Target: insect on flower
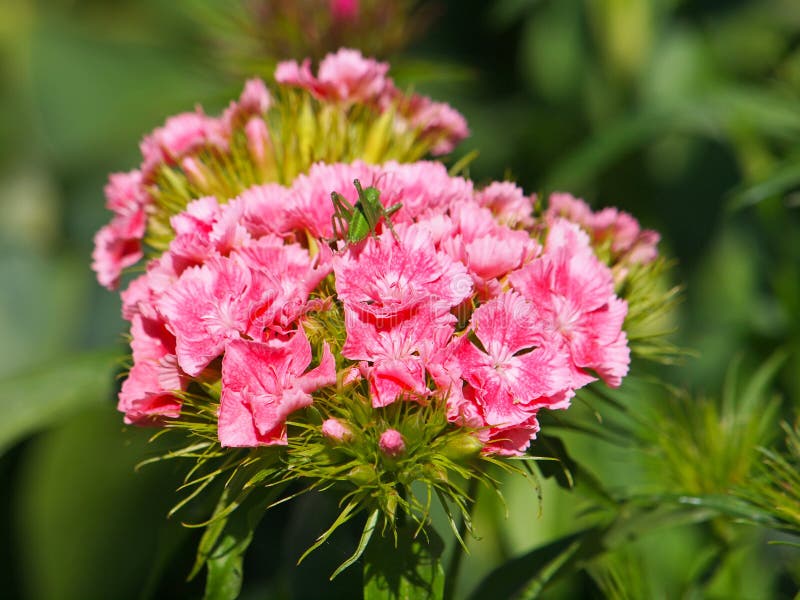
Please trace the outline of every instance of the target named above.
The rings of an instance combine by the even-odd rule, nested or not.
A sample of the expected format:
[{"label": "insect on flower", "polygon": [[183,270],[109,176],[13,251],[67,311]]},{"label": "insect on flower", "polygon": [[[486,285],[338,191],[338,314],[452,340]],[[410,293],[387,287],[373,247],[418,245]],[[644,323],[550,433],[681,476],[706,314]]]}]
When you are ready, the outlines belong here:
[{"label": "insect on flower", "polygon": [[[344,196],[334,191],[330,194],[334,207],[334,213],[332,217],[332,223],[335,239],[343,239],[350,244],[362,241],[369,235],[374,233],[382,217],[397,241],[398,237],[391,223],[390,216],[396,212],[403,206],[400,202],[385,209],[380,201],[380,191],[376,188],[371,186],[363,189],[359,180],[355,179],[354,184],[358,194],[358,199],[355,205],[351,205]],[[345,223],[347,227],[345,233]]]}]

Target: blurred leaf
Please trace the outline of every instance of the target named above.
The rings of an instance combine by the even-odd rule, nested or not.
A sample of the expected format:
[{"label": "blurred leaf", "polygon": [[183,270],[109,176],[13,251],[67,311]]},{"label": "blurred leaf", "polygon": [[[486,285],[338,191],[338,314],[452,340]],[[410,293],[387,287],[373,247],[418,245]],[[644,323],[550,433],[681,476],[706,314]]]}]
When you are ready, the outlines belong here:
[{"label": "blurred leaf", "polygon": [[440,558],[443,550],[443,542],[431,527],[415,536],[416,530],[415,524],[408,524],[400,529],[396,540],[381,536],[373,539],[364,554],[364,600],[441,600],[444,593],[445,577]]},{"label": "blurred leaf", "polygon": [[614,505],[615,501],[599,479],[573,459],[569,454],[566,447],[560,438],[554,436],[539,434],[534,447],[537,456],[544,456],[553,458],[556,460],[537,460],[536,464],[542,474],[546,478],[554,477],[560,487],[570,490],[577,490],[606,505]]},{"label": "blurred leaf", "polygon": [[[206,551],[205,560],[208,570],[204,597],[208,600],[233,600],[239,596],[243,578],[243,562],[245,553],[251,542],[257,525],[263,517],[269,504],[276,492],[273,488],[258,487],[249,494],[234,511],[222,519],[210,523],[198,549],[198,561]],[[223,494],[218,509],[227,507],[226,498]]]},{"label": "blurred leaf", "polygon": [[3,396],[4,417],[0,425],[0,454],[24,437],[36,431],[61,422],[71,415],[91,406],[109,405],[113,380],[112,369],[119,356],[115,352],[101,351],[64,357],[51,361],[45,366],[0,380],[0,389],[4,390]]},{"label": "blurred leaf", "polygon": [[774,196],[784,195],[800,186],[800,161],[794,161],[777,168],[765,179],[756,183],[744,186],[732,192],[728,205],[729,210],[736,211],[759,203]]},{"label": "blurred leaf", "polygon": [[[31,441],[20,464],[18,484],[14,488],[16,515],[16,552],[28,597],[40,600],[134,600],[158,589],[157,581],[148,581],[153,577],[174,575],[165,565],[188,533],[179,523],[165,519],[178,480],[168,469],[152,467],[137,473],[133,467],[147,455],[157,449],[147,442],[151,431],[135,428],[121,434],[122,418],[111,405],[93,407],[69,418],[61,418],[57,426]],[[69,386],[69,378],[62,383]]]}]

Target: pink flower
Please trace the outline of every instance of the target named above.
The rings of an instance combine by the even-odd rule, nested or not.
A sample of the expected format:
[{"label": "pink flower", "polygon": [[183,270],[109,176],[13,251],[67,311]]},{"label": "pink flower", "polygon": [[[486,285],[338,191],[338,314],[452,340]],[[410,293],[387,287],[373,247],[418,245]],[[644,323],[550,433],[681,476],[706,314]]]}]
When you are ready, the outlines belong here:
[{"label": "pink flower", "polygon": [[544,214],[546,223],[554,223],[558,218],[563,218],[579,225],[588,230],[592,229],[593,223],[594,215],[587,203],[566,193],[552,193],[548,199],[548,207]]},{"label": "pink flower", "polygon": [[99,283],[109,289],[116,289],[122,271],[139,261],[143,255],[141,241],[144,236],[146,225],[145,208],[150,199],[143,185],[141,172],[135,170],[127,173],[116,173],[111,175],[105,188],[106,206],[116,214],[110,223],[98,231],[94,239],[95,246],[92,255],[93,260],[92,269],[96,272]]},{"label": "pink flower", "polygon": [[123,383],[119,396],[118,410],[125,413],[125,423],[137,423],[156,422],[165,417],[177,418],[181,409],[181,402],[174,393],[185,388],[185,382],[175,359],[175,339],[165,328],[162,320],[146,318],[139,314],[133,316],[131,329],[133,358],[134,363],[128,376]]},{"label": "pink flower", "polygon": [[570,378],[564,357],[556,353],[546,337],[530,303],[516,293],[508,292],[482,305],[473,313],[470,325],[473,338],[469,335],[462,336],[457,352],[464,378],[474,391],[474,401],[478,406],[486,425],[494,427],[512,427],[524,422],[540,407],[562,408],[570,395]]},{"label": "pink flower", "polygon": [[541,252],[539,244],[531,238],[527,231],[513,230],[496,222],[489,210],[474,203],[468,203],[454,207],[453,216],[454,229],[450,236],[442,240],[440,248],[465,265],[472,279],[479,298],[483,300],[496,296],[502,291],[500,279],[529,261]]},{"label": "pink flower", "polygon": [[435,317],[426,312],[395,322],[391,320],[375,323],[363,320],[355,313],[345,308],[345,323],[348,336],[341,353],[347,358],[360,361],[359,370],[370,383],[371,400],[374,407],[388,406],[402,396],[407,399],[420,400],[431,394],[426,383],[426,370],[434,368],[440,352],[453,336],[455,318],[449,313]]},{"label": "pink flower", "polygon": [[228,345],[222,364],[222,392],[219,416],[218,435],[222,446],[244,447],[262,445],[287,445],[286,419],[293,412],[313,403],[312,392],[336,382],[335,364],[327,343],[323,344],[320,365],[306,373],[311,361],[311,348],[302,325],[287,343],[269,344],[246,340],[235,340]]},{"label": "pink flower", "polygon": [[374,177],[371,184],[379,188],[381,192],[381,201],[386,208],[401,202],[402,208],[392,216],[393,223],[410,223],[422,218],[431,218],[440,217],[453,207],[473,202],[473,187],[472,182],[463,178],[450,176],[442,163],[429,161],[421,161],[409,164],[401,164],[391,161],[383,164]]},{"label": "pink flower", "polygon": [[358,249],[351,247],[344,253],[334,258],[334,270],[338,295],[347,308],[354,311],[366,320],[403,319],[422,309],[435,316],[445,314],[469,296],[471,289],[464,267],[444,254],[435,250],[430,235],[420,228],[409,228],[403,232],[399,244],[388,231],[377,238],[370,238]]},{"label": "pink flower", "polygon": [[522,190],[512,182],[494,182],[476,194],[475,198],[478,204],[491,210],[500,222],[511,227],[520,226],[528,228],[535,224],[532,216],[535,198],[525,196]]},{"label": "pink flower", "polygon": [[333,230],[331,220],[334,213],[334,208],[330,193],[335,191],[345,197],[352,206],[358,201],[357,192],[352,181],[358,178],[364,187],[371,185],[379,176],[380,170],[377,166],[367,165],[359,160],[349,165],[316,163],[312,166],[307,175],[299,175],[294,181],[290,189],[291,203],[288,210],[290,226],[294,229],[307,229],[313,236],[323,239],[333,238]]},{"label": "pink flower", "polygon": [[242,218],[241,222],[254,239],[271,234],[282,236],[289,236],[294,230],[292,210],[297,197],[290,190],[279,184],[271,183],[251,187],[246,190],[236,199],[231,201],[228,205],[241,204]]},{"label": "pink flower", "polygon": [[97,275],[98,283],[111,290],[117,287],[122,270],[135,264],[143,257],[141,242],[144,230],[144,212],[142,211],[135,218],[128,221],[120,221],[116,219],[99,230],[94,238],[94,249],[92,255],[92,268]]},{"label": "pink flower", "polygon": [[431,154],[442,155],[451,152],[458,143],[470,135],[466,120],[461,114],[446,103],[434,102],[426,97],[415,94],[408,99],[400,99],[400,114],[407,119],[411,127],[419,130],[422,137],[426,138],[432,142]]},{"label": "pink flower", "polygon": [[130,216],[139,213],[142,208],[149,204],[150,198],[143,184],[142,174],[137,169],[126,173],[116,173],[109,175],[109,183],[105,186],[106,206],[118,216]]},{"label": "pink flower", "polygon": [[549,199],[549,206],[545,214],[545,221],[550,225],[561,217],[578,224],[590,234],[595,245],[609,244],[614,260],[629,264],[646,264],[655,260],[658,254],[657,247],[661,235],[652,230],[642,230],[637,220],[627,213],[614,208],[606,208],[594,214],[585,202],[565,193],[553,193]]},{"label": "pink flower", "polygon": [[402,435],[399,431],[390,428],[384,431],[381,435],[379,442],[379,447],[384,454],[392,458],[395,458],[401,455],[405,452],[406,448],[405,442]]},{"label": "pink flower", "polygon": [[272,98],[263,81],[255,77],[246,82],[239,100],[235,102],[231,102],[229,106],[223,113],[221,120],[223,130],[229,135],[237,127],[254,119],[260,120],[263,124],[263,115],[268,111],[272,104]]},{"label": "pink flower", "polygon": [[194,112],[182,113],[167,119],[164,126],[156,129],[149,135],[144,138],[140,146],[144,161],[142,167],[142,172],[145,180],[150,180],[161,164],[173,165],[178,163],[184,156],[206,146],[215,147],[224,150],[229,146],[222,123],[218,120],[207,116],[199,108]]},{"label": "pink flower", "polygon": [[266,164],[267,153],[272,151],[272,143],[267,126],[263,118],[255,116],[249,119],[245,126],[245,133],[247,140],[248,150],[255,164],[262,167]]},{"label": "pink flower", "polygon": [[238,254],[253,273],[253,278],[261,289],[265,289],[270,298],[269,302],[254,310],[248,334],[255,339],[269,337],[270,333],[280,335],[293,328],[293,323],[305,310],[310,293],[331,270],[330,251],[327,247],[320,248],[319,254],[312,260],[307,250],[297,244],[284,244],[280,238],[273,236],[267,236],[241,249]]},{"label": "pink flower", "polygon": [[281,84],[304,88],[318,98],[330,101],[372,103],[377,102],[391,82],[386,76],[390,65],[366,58],[357,50],[343,48],[334,54],[329,54],[320,62],[317,78],[312,75],[308,58],[300,66],[294,61],[279,62],[275,74],[276,81]]},{"label": "pink flower", "polygon": [[170,222],[175,233],[175,237],[170,244],[170,252],[180,272],[190,266],[201,264],[215,254],[227,255],[233,249],[242,247],[249,241],[250,237],[245,227],[240,224],[242,209],[240,205],[235,203],[220,206],[216,198],[208,196],[192,201],[186,207],[184,211],[171,217]]},{"label": "pink flower", "polygon": [[618,386],[628,369],[629,353],[626,336],[622,328],[627,309],[626,303],[615,296],[611,270],[598,261],[589,244],[588,236],[574,224],[564,220],[557,220],[550,228],[543,256],[510,275],[509,279],[513,287],[529,300],[534,308],[537,321],[569,354],[572,367],[571,387],[578,388],[595,379],[585,371],[594,369],[610,386]]},{"label": "pink flower", "polygon": [[239,338],[249,330],[256,314],[271,303],[277,294],[277,290],[269,289],[253,278],[252,272],[240,257],[212,257],[206,264],[186,269],[174,286],[165,293],[158,303],[158,308],[165,317],[176,338],[176,352],[181,368],[191,376],[197,376],[215,358],[220,355],[228,342]]}]

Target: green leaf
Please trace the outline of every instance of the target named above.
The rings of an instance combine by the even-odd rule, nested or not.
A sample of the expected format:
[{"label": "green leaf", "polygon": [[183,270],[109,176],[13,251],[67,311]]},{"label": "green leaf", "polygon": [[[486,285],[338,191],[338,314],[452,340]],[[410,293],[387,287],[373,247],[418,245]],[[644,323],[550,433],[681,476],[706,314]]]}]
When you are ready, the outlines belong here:
[{"label": "green leaf", "polygon": [[440,561],[444,545],[434,530],[429,527],[415,537],[417,530],[413,523],[398,528],[396,541],[392,538],[381,537],[373,540],[364,554],[364,600],[441,600],[444,594],[445,574]]},{"label": "green leaf", "polygon": [[583,467],[570,456],[563,442],[559,437],[548,435],[539,435],[532,451],[538,457],[548,457],[556,460],[538,460],[536,464],[544,478],[554,478],[560,487],[570,490],[576,489],[607,505],[616,505],[616,501],[596,476]]},{"label": "green leaf", "polygon": [[25,437],[52,424],[61,422],[67,417],[87,407],[109,403],[113,381],[112,369],[117,359],[117,353],[108,351],[97,351],[53,360],[50,364],[22,373],[0,379],[0,389],[4,390],[2,401],[4,416],[0,424],[0,456],[11,446]]},{"label": "green leaf", "polygon": [[[243,579],[243,561],[245,553],[251,542],[256,527],[265,513],[274,493],[272,489],[259,488],[250,493],[233,512],[221,520],[223,524],[221,528],[219,521],[212,521],[202,539],[198,554],[199,561],[203,553],[208,553],[205,559],[208,569],[204,599],[209,600],[233,600],[239,596]],[[208,551],[208,547],[213,544],[213,550]],[[217,511],[222,510],[218,504]]]},{"label": "green leaf", "polygon": [[561,538],[504,563],[486,576],[470,596],[470,600],[479,600],[485,598],[503,598],[520,597],[528,599],[535,598],[548,582],[560,575],[576,569],[580,563],[607,550],[602,542],[604,529],[596,526]]}]

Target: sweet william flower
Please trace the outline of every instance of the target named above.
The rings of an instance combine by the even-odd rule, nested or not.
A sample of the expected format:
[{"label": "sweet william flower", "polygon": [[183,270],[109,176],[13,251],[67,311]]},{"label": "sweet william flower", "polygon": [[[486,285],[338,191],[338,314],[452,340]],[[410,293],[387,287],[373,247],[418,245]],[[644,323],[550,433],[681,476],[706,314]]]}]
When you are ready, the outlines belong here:
[{"label": "sweet william flower", "polygon": [[191,376],[197,376],[210,362],[221,354],[228,342],[240,338],[250,327],[254,313],[272,302],[278,291],[267,289],[257,281],[253,281],[252,273],[241,258],[212,257],[206,264],[186,269],[173,287],[166,292],[160,300],[158,306],[176,337],[176,352],[181,368]]},{"label": "sweet william flower", "polygon": [[346,307],[368,320],[403,319],[418,310],[425,310],[434,315],[442,315],[463,301],[471,291],[471,286],[464,286],[465,267],[441,252],[437,252],[430,235],[419,228],[409,228],[400,233],[400,242],[396,241],[391,233],[385,232],[377,238],[368,238],[361,247],[352,247],[334,258],[333,266],[336,277],[337,293]]},{"label": "sweet william flower", "polygon": [[541,326],[530,303],[517,293],[507,292],[481,306],[473,313],[469,330],[474,337],[464,336],[460,339],[457,353],[464,379],[474,389],[474,397],[487,426],[516,426],[527,420],[535,410],[541,407],[563,408],[562,400],[570,388],[569,372],[563,358],[556,353]]},{"label": "sweet william flower", "polygon": [[301,325],[287,342],[270,344],[241,339],[233,341],[227,347],[222,364],[222,390],[218,428],[220,445],[242,447],[264,445],[283,445],[287,443],[285,419],[293,412],[310,405],[313,401],[311,393],[336,382],[336,372],[333,358],[327,343],[323,344],[320,364],[306,373],[311,361],[311,346]]},{"label": "sweet william flower", "polygon": [[512,286],[530,301],[538,321],[569,355],[572,374],[570,386],[577,389],[595,379],[586,371],[596,371],[610,386],[618,386],[627,372],[630,359],[626,336],[622,328],[627,309],[626,303],[615,296],[613,276],[610,269],[601,263],[593,253],[587,235],[576,225],[560,218],[551,225],[543,255],[508,277]]}]

